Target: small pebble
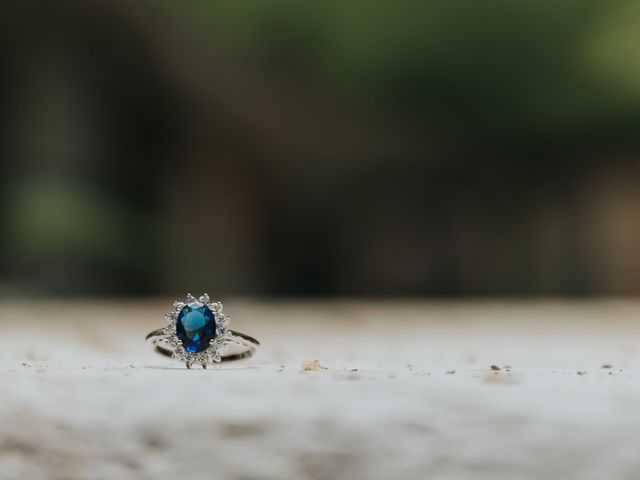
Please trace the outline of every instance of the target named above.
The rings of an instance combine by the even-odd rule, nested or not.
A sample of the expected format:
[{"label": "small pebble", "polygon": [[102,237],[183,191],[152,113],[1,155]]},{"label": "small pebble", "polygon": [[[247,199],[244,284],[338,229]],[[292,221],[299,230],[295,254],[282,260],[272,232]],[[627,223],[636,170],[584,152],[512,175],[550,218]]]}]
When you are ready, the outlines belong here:
[{"label": "small pebble", "polygon": [[314,371],[327,370],[327,367],[322,366],[319,361],[318,359],[311,361],[303,362],[301,366],[303,371]]}]

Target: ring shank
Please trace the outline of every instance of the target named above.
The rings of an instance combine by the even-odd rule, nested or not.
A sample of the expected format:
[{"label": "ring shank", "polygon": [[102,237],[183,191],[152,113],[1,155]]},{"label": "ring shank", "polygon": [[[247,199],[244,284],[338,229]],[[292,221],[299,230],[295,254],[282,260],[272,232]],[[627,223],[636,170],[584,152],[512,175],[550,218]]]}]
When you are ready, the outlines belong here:
[{"label": "ring shank", "polygon": [[[230,343],[234,343],[242,346],[246,349],[241,352],[222,355],[220,362],[230,362],[248,358],[252,356],[256,352],[257,348],[261,343],[254,338],[241,332],[231,331]],[[171,358],[174,352],[172,348],[167,345],[163,345],[165,336],[164,329],[160,328],[149,333],[144,339],[151,344],[155,352],[161,355]]]}]

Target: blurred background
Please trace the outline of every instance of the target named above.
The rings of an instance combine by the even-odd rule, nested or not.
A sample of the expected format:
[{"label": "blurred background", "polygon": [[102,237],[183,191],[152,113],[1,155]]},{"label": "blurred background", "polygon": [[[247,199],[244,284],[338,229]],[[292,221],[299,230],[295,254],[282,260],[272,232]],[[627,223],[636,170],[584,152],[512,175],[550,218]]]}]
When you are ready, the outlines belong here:
[{"label": "blurred background", "polygon": [[455,0],[402,0],[369,2],[262,0],[137,1],[77,0],[5,0],[0,5],[0,296],[127,296],[208,291],[216,295],[418,295],[423,296],[542,295],[632,295],[640,293],[640,3],[633,0]]}]

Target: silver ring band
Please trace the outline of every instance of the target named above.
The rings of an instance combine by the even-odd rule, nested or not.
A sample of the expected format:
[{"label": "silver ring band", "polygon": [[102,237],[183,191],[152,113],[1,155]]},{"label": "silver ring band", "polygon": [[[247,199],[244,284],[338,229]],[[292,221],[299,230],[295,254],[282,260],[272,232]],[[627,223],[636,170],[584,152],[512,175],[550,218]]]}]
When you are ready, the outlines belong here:
[{"label": "silver ring band", "polygon": [[[230,362],[245,359],[253,356],[260,344],[258,340],[248,335],[231,330],[231,336],[225,339],[225,344],[234,344],[244,348],[240,352],[236,352],[220,356],[220,362]],[[151,332],[146,336],[145,341],[150,344],[155,352],[166,357],[172,358],[174,354],[174,349],[169,343],[166,338],[166,333],[162,327]],[[210,364],[214,363],[212,360]]]}]

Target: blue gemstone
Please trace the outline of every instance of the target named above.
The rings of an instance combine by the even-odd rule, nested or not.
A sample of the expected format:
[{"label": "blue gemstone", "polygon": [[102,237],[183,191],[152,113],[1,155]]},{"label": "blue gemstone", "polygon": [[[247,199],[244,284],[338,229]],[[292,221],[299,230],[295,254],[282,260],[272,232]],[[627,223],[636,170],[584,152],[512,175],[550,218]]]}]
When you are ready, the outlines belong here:
[{"label": "blue gemstone", "polygon": [[209,345],[210,341],[216,337],[216,329],[215,314],[206,306],[198,303],[194,303],[186,306],[181,310],[177,318],[176,325],[176,333],[178,338],[187,352],[194,353],[200,352],[206,349]]}]

